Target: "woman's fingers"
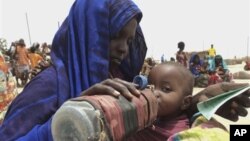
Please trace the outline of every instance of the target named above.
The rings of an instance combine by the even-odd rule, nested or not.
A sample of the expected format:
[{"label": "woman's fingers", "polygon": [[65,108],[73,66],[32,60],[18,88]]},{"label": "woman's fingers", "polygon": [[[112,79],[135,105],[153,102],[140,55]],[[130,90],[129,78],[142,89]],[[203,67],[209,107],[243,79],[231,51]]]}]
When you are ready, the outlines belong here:
[{"label": "woman's fingers", "polygon": [[95,95],[102,94],[111,95],[115,97],[119,97],[120,94],[121,93],[110,86],[105,85],[101,84],[96,84],[94,85],[88,89],[82,92],[81,95]]},{"label": "woman's fingers", "polygon": [[120,95],[122,95],[129,100],[131,100],[133,97],[133,95],[139,97],[140,95],[140,91],[136,89],[136,84],[131,83],[124,81],[120,79],[108,79],[106,80],[105,80],[100,83],[94,85],[88,89],[82,92],[81,95],[95,95],[99,94],[110,95],[117,97]]},{"label": "woman's fingers", "polygon": [[131,82],[124,81],[120,79],[115,78],[114,81],[118,83],[120,83],[127,87],[127,88],[130,92],[132,94],[135,96],[139,97],[140,95],[140,91],[136,89],[137,85],[138,84],[129,83]]},{"label": "woman's fingers", "polygon": [[121,93],[122,95],[128,99],[132,99],[133,96],[129,90],[129,88],[125,85],[122,83],[118,81],[110,80],[112,79],[108,79],[104,81],[103,80],[102,84],[109,86],[113,88],[117,91]]}]

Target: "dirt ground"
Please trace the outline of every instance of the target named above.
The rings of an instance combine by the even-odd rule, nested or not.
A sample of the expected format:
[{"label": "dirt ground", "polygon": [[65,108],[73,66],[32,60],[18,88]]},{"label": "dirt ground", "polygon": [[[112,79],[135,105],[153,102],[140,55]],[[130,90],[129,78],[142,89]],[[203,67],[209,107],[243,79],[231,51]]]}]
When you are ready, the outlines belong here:
[{"label": "dirt ground", "polygon": [[[216,115],[214,117],[223,124],[225,125],[228,130],[229,130],[230,124],[249,124],[250,126],[250,108],[248,108],[248,115],[245,117],[240,117],[238,121],[237,122],[233,122],[228,120]],[[245,63],[243,64],[233,65],[229,65],[228,67],[230,71],[230,72],[235,73],[235,72],[244,71],[243,66],[244,68]],[[250,85],[250,79],[246,80],[235,79],[233,80],[237,83],[249,83]],[[204,89],[202,88],[194,88],[194,94],[198,93],[200,91]],[[250,73],[250,71],[247,72]]]}]

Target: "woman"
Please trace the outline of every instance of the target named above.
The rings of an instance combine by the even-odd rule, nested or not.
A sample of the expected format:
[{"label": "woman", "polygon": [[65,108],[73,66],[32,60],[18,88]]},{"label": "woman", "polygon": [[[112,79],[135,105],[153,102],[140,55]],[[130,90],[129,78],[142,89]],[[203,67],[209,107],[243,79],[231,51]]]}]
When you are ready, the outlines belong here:
[{"label": "woman", "polygon": [[213,60],[213,62],[212,60],[209,67],[210,75],[211,73],[211,78],[215,78],[218,80],[213,80],[214,82],[214,84],[218,82],[223,82],[221,81],[230,82],[232,81],[232,75],[229,70],[226,64],[221,55],[216,55]]},{"label": "woman", "polygon": [[205,69],[204,66],[202,59],[201,61],[200,58],[198,54],[197,53],[193,53],[189,61],[189,69],[193,75],[195,79],[195,82],[194,86],[201,87],[206,87],[208,86],[208,82],[209,76],[207,73],[206,67]]},{"label": "woman", "polygon": [[[4,121],[0,129],[0,133],[1,139],[5,141],[14,140],[35,140],[52,141],[50,126],[52,116],[61,105],[67,100],[71,98],[80,96],[82,91],[83,95],[102,93],[105,94],[112,94],[116,96],[122,93],[129,97],[133,93],[138,95],[139,93],[133,85],[120,79],[110,80],[105,80],[112,77],[118,77],[129,81],[139,72],[144,60],[147,48],[146,47],[142,33],[138,24],[142,16],[141,12],[135,4],[129,0],[76,0],[72,7],[68,16],[61,27],[56,34],[53,41],[51,56],[53,65],[42,72],[36,77],[26,86],[21,94],[17,97],[9,108]],[[129,61],[135,59],[138,61]]]},{"label": "woman", "polygon": [[[142,33],[138,24],[142,16],[141,12],[135,4],[129,0],[76,0],[72,7],[68,16],[56,34],[53,41],[51,55],[53,65],[40,73],[27,84],[23,91],[14,101],[9,108],[4,121],[0,128],[0,136],[2,140],[7,141],[13,140],[52,141],[51,128],[51,121],[53,115],[62,104],[67,100],[81,95],[106,94],[112,95],[117,97],[121,94],[130,99],[132,94],[139,96],[138,90],[136,90],[134,85],[123,80],[131,81],[133,77],[139,73],[145,57],[146,51],[146,47]],[[107,79],[109,78],[117,78],[115,79]]]},{"label": "woman", "polygon": [[[16,57],[16,73],[15,71],[17,84],[19,86],[23,86],[27,83],[28,79],[29,72],[30,66],[30,59],[28,55],[28,51],[26,47],[26,45],[23,39],[20,39],[17,44],[15,53]],[[18,83],[18,79],[22,80],[21,81],[21,84]]]}]

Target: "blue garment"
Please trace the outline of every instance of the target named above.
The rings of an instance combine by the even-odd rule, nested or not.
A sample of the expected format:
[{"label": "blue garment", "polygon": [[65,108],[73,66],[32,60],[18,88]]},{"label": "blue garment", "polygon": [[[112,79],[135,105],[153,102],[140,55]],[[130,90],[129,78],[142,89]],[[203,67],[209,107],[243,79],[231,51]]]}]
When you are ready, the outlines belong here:
[{"label": "blue garment", "polygon": [[216,58],[221,58],[222,62],[222,67],[225,72],[229,70],[228,69],[227,65],[223,59],[221,55],[216,55],[210,62],[209,67],[209,71],[214,72],[217,70],[215,69],[219,66],[216,66],[215,59]]},{"label": "blue garment", "polygon": [[[28,83],[21,94],[15,99],[9,108],[4,121],[0,128],[0,141],[22,140],[29,141],[52,141],[51,128],[51,119],[56,110],[67,100],[79,96],[81,92],[93,85],[102,81],[108,78],[109,58],[109,45],[111,37],[118,33],[125,24],[135,16],[139,22],[142,16],[141,12],[135,4],[129,0],[76,0],[71,9],[69,14],[55,36],[52,45],[51,56],[53,65],[42,72]],[[133,77],[138,74],[142,66],[147,50],[143,35],[139,26],[138,27],[136,33],[135,39],[129,47],[129,54],[120,66],[120,70],[128,81],[132,81]]]},{"label": "blue garment", "polygon": [[196,63],[194,63],[195,58],[200,56],[197,55],[199,54],[195,53],[193,53],[191,56],[190,60],[189,61],[189,69],[193,75],[195,77],[199,77],[200,75],[200,71],[196,68],[202,67],[203,61],[199,59],[200,60]]}]

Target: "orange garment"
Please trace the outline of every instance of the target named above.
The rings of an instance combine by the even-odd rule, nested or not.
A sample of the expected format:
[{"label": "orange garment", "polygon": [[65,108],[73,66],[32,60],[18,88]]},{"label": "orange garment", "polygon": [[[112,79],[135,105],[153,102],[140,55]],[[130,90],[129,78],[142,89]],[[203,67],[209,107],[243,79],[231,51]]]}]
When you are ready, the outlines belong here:
[{"label": "orange garment", "polygon": [[5,61],[4,57],[1,53],[0,58],[0,63],[4,63]]},{"label": "orange garment", "polygon": [[[17,94],[16,80],[15,79],[9,72],[4,72],[7,70],[3,70],[0,66],[0,125],[2,120],[3,122],[4,117],[9,105],[16,96]],[[7,66],[6,64],[2,64],[2,66]]]},{"label": "orange garment", "polygon": [[36,66],[37,66],[40,61],[42,61],[43,58],[38,54],[36,53],[30,53],[29,56],[31,64],[31,68],[34,69],[35,67]]},{"label": "orange garment", "polygon": [[18,65],[29,65],[28,51],[27,51],[26,47],[17,46],[16,48],[17,62]]}]

